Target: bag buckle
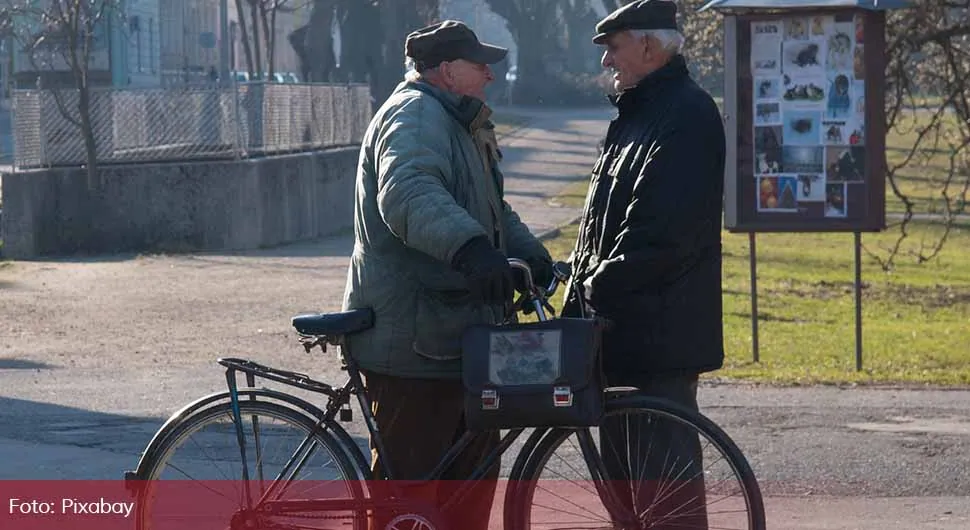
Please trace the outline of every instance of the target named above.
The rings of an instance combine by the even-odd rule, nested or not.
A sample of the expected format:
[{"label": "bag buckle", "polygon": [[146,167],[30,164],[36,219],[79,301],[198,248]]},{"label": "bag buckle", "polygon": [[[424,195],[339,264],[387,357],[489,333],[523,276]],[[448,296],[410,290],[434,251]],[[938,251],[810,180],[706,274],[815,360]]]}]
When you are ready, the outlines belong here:
[{"label": "bag buckle", "polygon": [[495,410],[499,408],[499,398],[497,392],[494,390],[483,390],[481,396],[482,410]]},{"label": "bag buckle", "polygon": [[556,386],[553,390],[553,403],[555,407],[568,407],[573,405],[573,394],[569,386]]}]

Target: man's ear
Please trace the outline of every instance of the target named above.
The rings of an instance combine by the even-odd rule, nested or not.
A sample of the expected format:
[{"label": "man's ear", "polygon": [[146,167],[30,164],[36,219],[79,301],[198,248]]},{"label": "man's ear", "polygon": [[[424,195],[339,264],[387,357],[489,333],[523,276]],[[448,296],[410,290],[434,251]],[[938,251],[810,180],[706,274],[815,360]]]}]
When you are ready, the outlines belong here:
[{"label": "man's ear", "polygon": [[447,61],[440,63],[439,67],[439,71],[441,74],[443,82],[450,88],[453,88],[455,84],[454,72],[452,68],[452,63]]},{"label": "man's ear", "polygon": [[642,51],[644,60],[649,63],[657,59],[656,55],[657,47],[654,42],[650,36],[645,35],[641,37],[641,44],[643,47]]}]

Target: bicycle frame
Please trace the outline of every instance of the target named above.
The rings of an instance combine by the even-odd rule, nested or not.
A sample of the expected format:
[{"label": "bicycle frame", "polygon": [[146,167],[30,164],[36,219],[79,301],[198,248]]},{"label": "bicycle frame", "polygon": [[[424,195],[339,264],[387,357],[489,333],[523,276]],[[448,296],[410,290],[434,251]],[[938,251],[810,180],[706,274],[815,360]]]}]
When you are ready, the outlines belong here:
[{"label": "bicycle frame", "polygon": [[[227,367],[226,376],[236,433],[242,459],[246,499],[250,503],[249,476],[236,377],[236,371],[245,372],[248,387],[254,387],[256,376],[328,396],[322,417],[317,418],[317,429],[322,428],[323,424],[334,420],[337,413],[349,406],[351,395],[356,396],[370,436],[379,455],[388,454],[372,411],[358,365],[348,350],[344,337],[302,336],[301,341],[308,352],[316,345],[326,352],[326,344],[339,345],[345,352],[345,368],[349,377],[344,385],[336,387],[314,380],[304,374],[271,368],[241,359],[220,359],[220,363]],[[526,292],[510,307],[512,315],[523,302],[531,302],[540,321],[548,320],[546,309],[554,312],[547,299],[555,293],[559,283],[565,283],[570,276],[569,272],[556,267],[551,285],[544,289],[537,287],[533,282],[530,266],[524,261],[512,258],[508,260],[512,267],[523,271]],[[518,428],[511,430],[503,436],[498,444],[455,492],[451,494],[440,508],[440,512],[445,512],[466,496],[475,483],[500,461],[505,452],[525,429]],[[278,513],[307,512],[347,509],[347,500],[316,500],[270,501],[266,499],[274,489],[270,488],[257,503],[260,512]],[[459,455],[474,439],[476,432],[467,430],[442,457],[437,465],[422,481],[438,480]],[[401,488],[394,483],[396,476],[385,458],[383,476],[372,478],[388,480],[395,501],[366,502],[366,506],[354,506],[359,510],[378,507],[398,507],[408,502],[401,493]],[[303,453],[305,447],[312,439],[312,432],[303,442],[280,474],[282,476],[289,472],[296,456]],[[585,454],[592,442],[587,431],[580,439]],[[299,465],[304,465],[307,455]]]}]

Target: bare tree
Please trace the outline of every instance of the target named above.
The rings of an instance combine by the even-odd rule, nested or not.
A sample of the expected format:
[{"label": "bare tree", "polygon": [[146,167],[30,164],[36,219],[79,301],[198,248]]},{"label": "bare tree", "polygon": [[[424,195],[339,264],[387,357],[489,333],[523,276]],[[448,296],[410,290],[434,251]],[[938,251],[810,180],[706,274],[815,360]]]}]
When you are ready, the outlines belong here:
[{"label": "bare tree", "polygon": [[[970,0],[918,0],[916,7],[892,13],[887,20],[887,43],[889,62],[886,72],[886,129],[913,141],[912,145],[904,148],[898,162],[890,162],[887,177],[893,196],[903,204],[903,211],[895,225],[900,232],[894,244],[877,251],[866,249],[886,270],[891,270],[895,259],[902,253],[904,241],[911,236],[911,222],[921,217],[937,220],[942,226],[941,233],[911,253],[918,263],[924,263],[938,256],[958,219],[967,213],[967,196],[970,189]],[[928,204],[920,205],[903,184],[903,178],[922,174],[937,197]]]},{"label": "bare tree", "polygon": [[[234,0],[239,18],[238,22],[243,49],[250,79],[261,79],[265,76],[269,81],[275,73],[275,54],[277,43],[277,16],[282,13],[294,13],[302,9],[309,9],[314,0]],[[298,35],[301,39],[307,36],[305,30]],[[297,49],[299,54],[303,49]]]},{"label": "bare tree", "polygon": [[[92,116],[92,63],[96,52],[107,57],[109,19],[121,13],[121,0],[50,0],[40,3],[29,0],[4,0],[4,9],[9,20],[8,33],[13,37],[21,57],[30,64],[41,88],[48,88],[62,117],[78,130],[84,141],[88,187],[93,190],[100,186],[98,171],[98,148]],[[63,82],[50,87],[42,86],[44,79],[60,78]],[[70,106],[64,94],[73,95],[77,103]]]}]

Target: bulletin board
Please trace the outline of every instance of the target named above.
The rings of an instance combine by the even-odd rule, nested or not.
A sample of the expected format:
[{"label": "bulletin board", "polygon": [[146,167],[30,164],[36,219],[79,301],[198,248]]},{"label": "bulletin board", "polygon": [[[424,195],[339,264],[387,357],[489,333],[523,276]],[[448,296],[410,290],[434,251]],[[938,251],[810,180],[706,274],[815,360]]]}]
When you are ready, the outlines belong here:
[{"label": "bulletin board", "polygon": [[736,16],[732,30],[726,34],[735,49],[725,75],[736,78],[736,86],[725,95],[726,112],[733,106],[734,128],[726,178],[726,228],[736,232],[775,232],[879,231],[885,228],[885,132],[883,107],[885,51],[883,14],[864,10],[841,10],[830,12],[790,12],[785,14]]}]

